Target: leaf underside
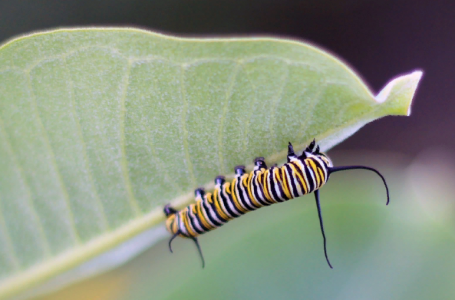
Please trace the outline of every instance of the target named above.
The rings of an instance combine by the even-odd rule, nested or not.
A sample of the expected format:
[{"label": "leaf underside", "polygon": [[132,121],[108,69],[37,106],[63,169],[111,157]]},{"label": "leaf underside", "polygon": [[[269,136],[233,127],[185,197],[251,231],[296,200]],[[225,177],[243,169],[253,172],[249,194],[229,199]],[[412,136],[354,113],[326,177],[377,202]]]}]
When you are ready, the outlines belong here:
[{"label": "leaf underside", "polygon": [[171,202],[180,207],[190,202],[193,188],[203,185],[209,186],[215,175],[232,173],[234,166],[241,164],[249,165],[256,156],[265,156],[270,164],[284,159],[286,145],[291,140],[298,150],[315,137],[324,151],[346,138],[368,122],[386,115],[407,115],[421,72],[415,72],[392,80],[376,98],[355,73],[334,57],[312,46],[295,41],[269,38],[231,39],[181,39],[133,29],[112,29],[93,28],[45,32],[19,38],[0,47],[0,244],[0,297],[6,297],[33,286],[113,247],[163,220],[162,205]]}]

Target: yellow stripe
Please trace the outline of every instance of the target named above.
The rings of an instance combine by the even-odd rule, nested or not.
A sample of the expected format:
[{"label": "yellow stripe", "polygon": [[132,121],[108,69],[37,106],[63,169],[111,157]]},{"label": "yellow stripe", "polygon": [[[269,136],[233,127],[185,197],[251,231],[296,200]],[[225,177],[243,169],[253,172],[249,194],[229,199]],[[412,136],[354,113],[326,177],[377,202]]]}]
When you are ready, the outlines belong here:
[{"label": "yellow stripe", "polygon": [[251,172],[248,177],[247,181],[247,185],[246,185],[250,200],[252,200],[253,196],[252,197],[251,186],[251,179],[253,175],[253,172]]},{"label": "yellow stripe", "polygon": [[215,189],[214,194],[214,201],[217,211],[221,218],[222,218],[227,221],[230,220],[230,217],[227,216],[222,209],[219,202],[218,193],[218,189]]},{"label": "yellow stripe", "polygon": [[183,212],[183,217],[181,214],[181,217],[184,223],[186,228],[189,235],[193,237],[197,236],[198,234],[194,231],[193,230],[190,224],[188,212],[188,208],[185,208]]},{"label": "yellow stripe", "polygon": [[247,210],[242,207],[239,202],[236,195],[235,191],[235,187],[237,179],[238,178],[235,178],[231,185],[231,192],[232,198],[237,209],[243,212],[247,212]]},{"label": "yellow stripe", "polygon": [[263,206],[261,204],[257,202],[257,200],[254,196],[251,189],[253,176],[254,176],[254,171],[252,171],[249,176],[248,179],[248,183],[247,187],[248,189],[248,193],[250,197],[250,201],[257,206],[259,207]]},{"label": "yellow stripe", "polygon": [[211,193],[207,193],[206,196],[208,203],[212,204],[213,203],[212,194]]},{"label": "yellow stripe", "polygon": [[319,169],[317,166],[317,165],[313,160],[312,163],[314,166],[314,170],[316,171],[319,182],[318,183],[318,187],[321,187],[323,182],[323,177],[320,176]]},{"label": "yellow stripe", "polygon": [[321,187],[325,182],[325,177],[323,171],[319,168],[318,167],[318,172],[320,173],[322,184],[321,182]]},{"label": "yellow stripe", "polygon": [[309,190],[309,184],[307,180],[305,171],[305,167],[301,162],[297,162],[298,166],[302,173],[303,177],[300,178],[302,178],[302,182],[305,190],[305,194],[308,194]]},{"label": "yellow stripe", "polygon": [[279,171],[278,170],[284,171],[285,173],[285,168],[283,165],[281,168],[277,168],[277,174],[276,172],[277,178],[278,180],[283,183],[282,186],[283,186],[283,190],[286,196],[290,199],[294,198],[291,195],[287,185],[287,181],[285,177],[285,174],[283,174],[283,181],[280,176],[281,175]]},{"label": "yellow stripe", "polygon": [[177,219],[175,214],[172,216],[174,217],[172,225],[173,225],[173,232],[174,234],[177,233],[178,229],[179,229],[178,227],[178,223],[176,219]]},{"label": "yellow stripe", "polygon": [[263,173],[263,192],[267,200],[274,202],[269,193],[268,188],[268,175],[269,171],[267,170]]},{"label": "yellow stripe", "polygon": [[307,177],[307,175],[305,171],[305,169],[307,166],[305,162],[299,162],[299,168],[301,169],[303,176],[305,187],[307,192],[305,193],[307,194],[309,193],[310,187],[309,181],[313,179]]},{"label": "yellow stripe", "polygon": [[310,168],[312,169],[317,181],[317,186],[319,189],[320,185],[320,180],[319,175],[317,171],[317,168],[314,162],[310,159],[308,159],[309,164],[311,165]]},{"label": "yellow stripe", "polygon": [[306,184],[304,180],[301,176],[296,169],[295,165],[291,164],[289,164],[292,169],[294,174],[299,178],[302,183],[304,190],[304,194],[305,194],[309,193],[307,191]]},{"label": "yellow stripe", "polygon": [[213,226],[209,224],[205,218],[205,217],[202,211],[202,202],[200,201],[196,203],[196,205],[199,217],[199,220],[203,223],[204,227],[209,229],[209,230],[214,228]]},{"label": "yellow stripe", "polygon": [[166,221],[166,226],[167,230],[173,234],[177,233],[178,227],[173,224],[176,222],[172,222],[175,220],[175,214],[173,214],[169,216]]}]

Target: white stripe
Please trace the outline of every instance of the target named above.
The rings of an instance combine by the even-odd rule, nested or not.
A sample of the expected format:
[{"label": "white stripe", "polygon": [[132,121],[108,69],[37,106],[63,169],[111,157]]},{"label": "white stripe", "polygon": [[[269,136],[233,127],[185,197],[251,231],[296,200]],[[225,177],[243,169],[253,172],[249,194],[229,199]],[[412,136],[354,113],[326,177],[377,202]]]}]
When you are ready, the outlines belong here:
[{"label": "white stripe", "polygon": [[317,156],[316,158],[322,167],[323,173],[324,173],[323,184],[322,182],[321,186],[326,182],[327,176],[327,168],[323,166],[325,166],[325,165],[324,161],[320,158],[322,157]]},{"label": "white stripe", "polygon": [[[286,196],[284,192],[284,188],[283,184],[279,182],[278,178],[276,176],[275,172],[273,172],[273,178],[275,183],[275,189],[277,196],[278,194],[279,200],[283,200],[287,197]],[[280,189],[279,191],[278,185],[280,185],[280,183],[283,191],[283,194],[281,194]],[[281,168],[277,168],[278,170],[278,174],[279,172],[281,176]]]},{"label": "white stripe", "polygon": [[[251,182],[251,187],[252,195],[259,204],[260,205],[262,206],[261,202],[260,204],[260,199],[257,199],[255,195],[255,185],[258,186],[258,180],[257,172],[254,172],[253,175]],[[258,194],[260,196],[261,196],[259,192]]]},{"label": "white stripe", "polygon": [[305,182],[306,187],[308,191],[309,194],[310,192],[310,188],[308,179],[305,171],[306,165],[300,160],[299,159],[298,163],[300,167],[301,171],[302,169],[303,178]]},{"label": "white stripe", "polygon": [[315,187],[314,186],[314,190],[310,191],[313,192],[313,191],[318,189],[318,185],[314,174],[313,171],[313,170],[309,162],[307,163],[309,164],[306,164],[307,169],[308,169],[310,174],[312,177],[313,182]]},{"label": "white stripe", "polygon": [[[242,182],[242,180],[240,185],[242,189],[244,195],[246,195],[246,201],[252,208],[253,211],[254,210],[257,208],[255,206],[251,201],[248,191],[248,187],[245,187]],[[249,174],[244,174],[247,176],[247,180],[249,176]],[[247,210],[251,210],[251,209],[247,209]]]},{"label": "white stripe", "polygon": [[[243,174],[242,177],[239,177],[237,181],[238,186],[240,186],[239,192],[238,195],[239,202],[246,211],[250,211],[251,209],[245,206],[241,200],[240,195],[240,191],[242,191],[243,195],[246,195],[247,203],[248,204],[249,197],[248,195],[248,191],[245,191],[245,188],[242,182],[242,180]],[[245,174],[244,175],[248,176],[249,175]]]},{"label": "white stripe", "polygon": [[304,195],[304,193],[302,189],[301,185],[299,181],[298,176],[296,173],[295,176],[293,178],[295,186],[296,186],[298,195],[295,197],[299,197],[303,195]]},{"label": "white stripe", "polygon": [[[183,220],[184,219],[179,216],[181,215],[178,215],[178,222],[179,220],[178,225],[179,229],[182,233],[182,234],[186,235],[190,235],[189,234],[184,224]],[[183,212],[184,211],[180,212],[183,213]]]},{"label": "white stripe", "polygon": [[205,203],[203,199],[200,197],[196,197],[196,201],[200,201],[201,203],[201,209],[202,213],[204,216],[207,222],[214,227],[217,227],[217,225],[213,224],[209,218],[208,217],[205,207],[204,203]]},{"label": "white stripe", "polygon": [[[196,229],[197,229],[200,231],[205,232],[205,231],[199,222],[192,209],[189,209],[189,213],[191,220],[193,220],[195,224]],[[195,228],[191,228],[197,233],[198,233],[197,230],[195,230]],[[193,227],[191,222],[188,224]]]},{"label": "white stripe", "polygon": [[210,225],[216,228],[217,226],[214,224],[212,222],[208,217],[204,204],[203,200],[202,202],[201,200],[201,211],[204,217],[207,222]]},{"label": "white stripe", "polygon": [[228,199],[228,205],[232,212],[233,211],[235,214],[236,215],[232,217],[235,217],[240,216],[241,214],[238,210],[233,203],[233,201],[232,197],[229,197],[229,195],[226,191],[226,185],[223,185],[222,190],[223,196]]},{"label": "white stripe", "polygon": [[[285,172],[287,176],[290,180],[286,181],[287,184],[288,182],[288,189],[290,193],[292,198],[295,198],[299,196],[297,195],[295,195],[293,190],[291,181],[293,177],[292,174],[292,167],[290,167],[291,169],[291,174],[289,174],[289,172],[287,168],[286,167],[287,164],[283,165]],[[287,179],[285,178],[283,178],[283,181]]]},{"label": "white stripe", "polygon": [[214,191],[214,195],[216,192],[219,200],[219,202],[223,212],[229,217],[233,218],[235,216],[233,216],[227,212],[226,208],[222,199],[220,196],[220,185],[217,184]]},{"label": "white stripe", "polygon": [[276,200],[272,192],[272,185],[275,186],[275,184],[273,182],[273,172],[272,174],[271,169],[268,170],[267,179],[267,187],[269,194],[271,198],[274,203],[277,203],[277,198]]},{"label": "white stripe", "polygon": [[208,209],[209,209],[209,213],[212,217],[214,219],[219,223],[222,224],[226,223],[226,221],[220,220],[217,216],[213,209],[212,208],[212,207],[208,201],[207,197],[206,196],[204,200],[207,205]]}]

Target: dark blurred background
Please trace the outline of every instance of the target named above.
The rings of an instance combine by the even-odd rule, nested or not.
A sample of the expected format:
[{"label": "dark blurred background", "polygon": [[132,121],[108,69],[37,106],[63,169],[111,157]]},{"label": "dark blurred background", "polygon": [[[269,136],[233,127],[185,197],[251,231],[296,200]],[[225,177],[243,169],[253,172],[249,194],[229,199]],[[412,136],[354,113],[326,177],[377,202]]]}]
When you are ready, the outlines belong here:
[{"label": "dark blurred background", "polygon": [[179,0],[155,1],[136,0],[32,1],[11,1],[0,0],[0,41],[3,42],[15,36],[38,30],[74,26],[131,26],[184,36],[237,36],[260,35],[283,37],[309,41],[334,53],[352,66],[366,80],[375,93],[381,89],[390,78],[419,68],[425,72],[415,98],[411,118],[400,117],[388,118],[369,124],[352,137],[337,147],[337,149],[375,150],[398,151],[413,157],[427,146],[442,146],[451,151],[455,150],[455,140],[452,130],[455,126],[455,98],[455,88],[451,81],[455,74],[455,2],[448,0],[443,1],[419,0],[311,0],[301,1],[293,0],[271,1],[196,0],[190,1]]}]

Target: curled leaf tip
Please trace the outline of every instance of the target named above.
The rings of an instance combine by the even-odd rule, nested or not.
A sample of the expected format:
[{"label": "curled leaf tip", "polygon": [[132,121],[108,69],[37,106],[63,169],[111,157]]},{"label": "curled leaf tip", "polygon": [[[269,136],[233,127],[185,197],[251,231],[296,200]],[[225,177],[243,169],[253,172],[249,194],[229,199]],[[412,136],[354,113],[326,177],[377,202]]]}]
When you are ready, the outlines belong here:
[{"label": "curled leaf tip", "polygon": [[377,95],[375,99],[378,103],[391,102],[387,105],[389,108],[389,114],[402,115],[409,116],[411,112],[411,107],[413,98],[419,82],[423,74],[422,70],[417,70],[413,72],[405,75],[398,76],[391,80]]}]

